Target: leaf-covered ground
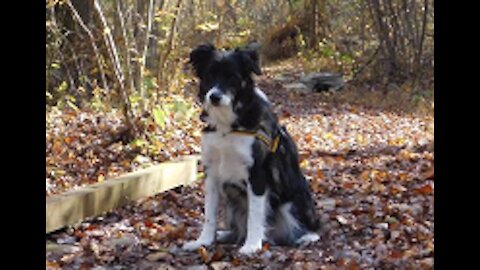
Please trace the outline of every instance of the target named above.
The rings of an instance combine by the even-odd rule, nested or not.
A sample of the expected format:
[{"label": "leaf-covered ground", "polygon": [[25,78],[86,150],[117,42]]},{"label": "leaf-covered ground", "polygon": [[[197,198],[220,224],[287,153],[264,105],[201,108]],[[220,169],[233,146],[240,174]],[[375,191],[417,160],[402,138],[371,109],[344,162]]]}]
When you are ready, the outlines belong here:
[{"label": "leaf-covered ground", "polygon": [[[126,143],[127,130],[122,121],[122,113],[117,111],[103,112],[95,112],[91,110],[68,110],[62,111],[54,107],[47,111],[46,120],[47,124],[46,143],[46,196],[56,194],[108,179],[129,172],[161,162],[174,159],[179,156],[194,154],[200,152],[200,122],[198,117],[194,117],[195,111],[199,109],[191,105],[188,109],[172,111],[166,116],[162,127],[157,124],[150,118],[137,119],[137,125],[148,130],[147,138],[139,138],[130,143]],[[183,100],[168,103],[174,106],[188,104]]]},{"label": "leaf-covered ground", "polygon": [[[178,250],[182,243],[198,236],[202,220],[203,199],[202,182],[190,187],[182,187],[142,200],[81,224],[47,235],[46,266],[50,269],[68,268],[75,269],[433,269],[434,241],[434,178],[433,117],[424,114],[400,113],[394,107],[362,106],[362,99],[348,101],[348,96],[361,90],[347,88],[342,92],[334,94],[301,94],[289,92],[281,86],[299,76],[295,69],[269,69],[259,80],[259,85],[272,100],[280,119],[298,143],[302,167],[313,190],[319,214],[323,222],[321,241],[302,248],[277,247],[265,245],[262,252],[250,258],[240,256],[234,246],[214,246],[191,254]],[[96,158],[82,165],[71,165],[70,171],[64,169],[69,160],[58,163],[58,155],[88,148],[84,140],[106,136],[121,127],[114,117],[79,113],[69,116],[59,113],[54,126],[56,130],[50,133],[51,142],[47,152],[47,165],[66,171],[51,177],[47,166],[47,183],[60,183],[59,178],[76,185],[75,179],[91,179],[98,182],[98,171],[105,171],[105,176],[120,173],[134,169],[139,164],[131,161],[139,157],[154,159],[131,150],[119,142],[97,151],[90,150]],[[180,150],[169,149],[157,161],[165,160],[171,155],[198,152],[198,134],[192,130],[199,127],[199,123],[192,123],[187,130],[181,126],[175,126],[183,142]],[[68,123],[84,116],[83,125]],[[63,141],[51,139],[61,133]],[[80,129],[84,132],[73,136],[74,129]],[[173,134],[169,146],[175,143]],[[73,152],[72,159],[79,163]],[[108,127],[100,130],[102,123]],[[372,95],[364,90],[365,96]]]}]

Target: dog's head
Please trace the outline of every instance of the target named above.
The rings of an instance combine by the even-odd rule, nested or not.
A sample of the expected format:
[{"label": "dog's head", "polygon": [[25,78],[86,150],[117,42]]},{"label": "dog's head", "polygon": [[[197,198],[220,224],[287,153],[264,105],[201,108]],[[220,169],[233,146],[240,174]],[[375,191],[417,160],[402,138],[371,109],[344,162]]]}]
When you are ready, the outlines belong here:
[{"label": "dog's head", "polygon": [[252,78],[252,74],[261,75],[258,53],[253,49],[247,48],[228,51],[218,50],[211,44],[199,46],[190,53],[190,61],[196,75],[200,80],[200,85],[198,95],[204,110],[208,113],[207,122],[215,126],[221,125],[230,126],[235,120],[237,116],[236,111],[249,102],[255,95],[254,83]]}]

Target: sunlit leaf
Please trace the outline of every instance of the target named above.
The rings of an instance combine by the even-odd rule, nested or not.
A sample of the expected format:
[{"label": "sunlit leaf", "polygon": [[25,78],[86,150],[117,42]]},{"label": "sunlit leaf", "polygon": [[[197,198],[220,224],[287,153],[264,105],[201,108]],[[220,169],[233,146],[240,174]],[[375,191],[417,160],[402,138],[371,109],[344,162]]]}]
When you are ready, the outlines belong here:
[{"label": "sunlit leaf", "polygon": [[165,129],[166,118],[166,114],[164,110],[160,107],[158,106],[153,109],[153,113],[154,119],[156,123],[161,129]]}]

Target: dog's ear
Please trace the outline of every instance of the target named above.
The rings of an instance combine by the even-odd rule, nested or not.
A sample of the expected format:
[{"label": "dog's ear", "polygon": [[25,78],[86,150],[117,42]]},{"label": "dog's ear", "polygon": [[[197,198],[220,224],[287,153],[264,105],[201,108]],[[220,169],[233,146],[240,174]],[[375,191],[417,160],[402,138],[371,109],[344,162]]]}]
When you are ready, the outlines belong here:
[{"label": "dog's ear", "polygon": [[196,76],[200,78],[202,77],[205,70],[208,64],[214,57],[215,51],[215,47],[211,44],[205,44],[199,46],[193,50],[190,54],[190,58],[189,63],[193,66]]},{"label": "dog's ear", "polygon": [[259,60],[259,56],[256,50],[250,49],[246,48],[248,49],[240,50],[240,52],[242,55],[242,59],[246,68],[249,73],[253,72],[257,75],[261,75],[262,73],[260,67]]}]

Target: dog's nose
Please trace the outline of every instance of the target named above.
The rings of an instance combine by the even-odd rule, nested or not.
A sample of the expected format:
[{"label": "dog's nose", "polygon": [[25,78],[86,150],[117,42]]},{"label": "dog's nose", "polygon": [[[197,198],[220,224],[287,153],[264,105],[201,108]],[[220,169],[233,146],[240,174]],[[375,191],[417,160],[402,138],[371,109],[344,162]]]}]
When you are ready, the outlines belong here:
[{"label": "dog's nose", "polygon": [[222,98],[221,93],[215,92],[211,94],[210,97],[211,104],[216,106],[219,105],[221,98]]}]

